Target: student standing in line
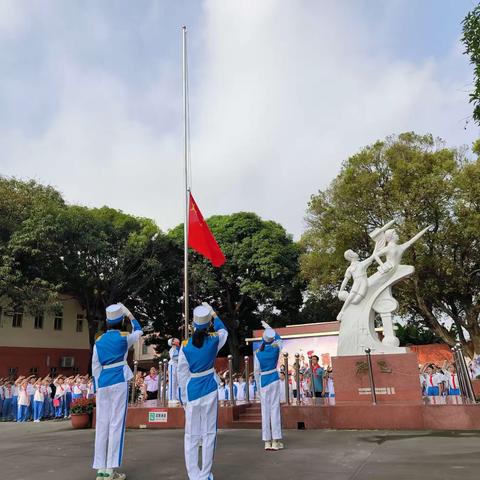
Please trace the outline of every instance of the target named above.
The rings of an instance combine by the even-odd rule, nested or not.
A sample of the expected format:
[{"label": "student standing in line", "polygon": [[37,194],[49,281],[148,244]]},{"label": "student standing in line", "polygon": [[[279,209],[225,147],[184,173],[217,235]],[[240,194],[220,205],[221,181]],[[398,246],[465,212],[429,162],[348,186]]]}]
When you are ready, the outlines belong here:
[{"label": "student standing in line", "polygon": [[60,419],[64,417],[64,407],[65,389],[64,380],[62,376],[58,376],[54,381],[55,391],[53,400],[53,404],[55,411],[55,419]]},{"label": "student standing in line", "polygon": [[[222,321],[206,302],[194,309],[193,314],[193,323],[194,331],[192,337],[184,341],[180,350],[178,364],[178,381],[180,389],[181,400],[185,408],[185,433],[184,442],[186,469],[190,480],[212,480],[213,476],[211,472],[214,454],[217,430],[218,396],[218,378],[215,372],[214,365],[218,353],[227,341],[228,333]],[[200,444],[202,448],[202,468],[199,467],[198,457]],[[215,334],[208,332],[213,317]]]},{"label": "student standing in line", "polygon": [[43,416],[43,412],[44,400],[45,400],[43,391],[42,380],[38,379],[34,385],[34,391],[35,389],[33,400],[33,420],[35,423],[39,423]]},{"label": "student standing in line", "polygon": [[278,361],[282,346],[281,337],[265,322],[261,322],[264,329],[261,346],[254,352],[254,370],[259,386],[262,420],[262,438],[265,443],[265,450],[280,450],[284,448],[282,441],[280,399],[280,391],[281,387],[277,369]]},{"label": "student standing in line", "polygon": [[28,382],[27,378],[19,384],[18,391],[18,405],[17,418],[17,422],[26,422],[28,418],[28,413],[30,402],[30,397],[27,390]]},{"label": "student standing in line", "polygon": [[7,380],[4,385],[3,388],[4,400],[2,412],[2,419],[3,421],[7,421],[11,420],[11,416],[12,396],[12,384],[11,382]]}]

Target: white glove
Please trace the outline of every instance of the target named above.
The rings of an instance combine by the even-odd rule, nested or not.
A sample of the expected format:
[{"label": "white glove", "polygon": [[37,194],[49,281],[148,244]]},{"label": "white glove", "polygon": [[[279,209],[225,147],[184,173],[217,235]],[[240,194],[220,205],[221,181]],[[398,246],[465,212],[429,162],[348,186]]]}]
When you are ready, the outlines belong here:
[{"label": "white glove", "polygon": [[261,321],[261,324],[264,329],[268,329],[271,328],[265,321]]},{"label": "white glove", "polygon": [[202,302],[202,305],[208,309],[210,314],[212,315],[214,312],[214,311],[210,304],[206,302]]},{"label": "white glove", "polygon": [[132,314],[129,309],[122,304],[122,303],[119,304],[122,306],[123,314],[130,320],[132,320],[134,318]]}]

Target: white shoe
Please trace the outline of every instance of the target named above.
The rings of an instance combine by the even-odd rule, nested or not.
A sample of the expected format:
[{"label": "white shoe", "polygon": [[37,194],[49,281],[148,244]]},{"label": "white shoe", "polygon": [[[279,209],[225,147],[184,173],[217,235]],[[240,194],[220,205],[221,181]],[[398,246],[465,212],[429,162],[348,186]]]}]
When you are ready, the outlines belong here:
[{"label": "white shoe", "polygon": [[267,450],[272,450],[272,442],[268,441],[267,442],[266,440],[264,449]]},{"label": "white shoe", "polygon": [[274,440],[272,443],[272,447],[271,449],[276,451],[284,449],[284,446],[282,442],[277,440]]}]

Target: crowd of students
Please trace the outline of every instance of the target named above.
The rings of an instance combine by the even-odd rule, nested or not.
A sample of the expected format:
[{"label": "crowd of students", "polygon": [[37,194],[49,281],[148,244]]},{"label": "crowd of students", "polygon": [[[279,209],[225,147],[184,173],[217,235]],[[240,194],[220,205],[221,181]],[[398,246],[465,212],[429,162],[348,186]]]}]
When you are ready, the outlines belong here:
[{"label": "crowd of students", "polygon": [[43,420],[70,418],[70,408],[73,401],[80,398],[92,398],[94,394],[93,380],[87,375],[79,375],[67,377],[61,375],[54,378],[48,376],[43,378],[31,375],[27,377],[21,376],[15,379],[7,378],[0,378],[0,419],[4,421],[23,422],[32,421],[37,423]]},{"label": "crowd of students", "polygon": [[419,377],[423,395],[431,397],[452,395],[456,396],[460,395],[460,388],[459,381],[455,366],[446,362],[441,367],[432,363],[423,365],[420,369]]},{"label": "crowd of students", "polygon": [[[300,367],[299,376],[299,386],[297,386],[293,368],[289,370],[288,375],[290,402],[297,398],[298,393],[302,401],[309,398],[316,397],[332,398],[335,396],[333,374],[331,367],[324,368],[318,364],[318,357],[314,355],[312,359],[312,373],[308,364]],[[153,400],[159,397],[158,388],[162,389],[162,378],[159,379],[157,370],[153,367],[147,372],[137,372],[135,379],[135,392],[134,399],[135,403],[141,403],[147,400]],[[233,393],[235,401],[247,401],[247,387],[249,401],[260,401],[256,378],[252,372],[246,382],[244,374],[233,374]],[[230,400],[231,392],[230,387],[229,370],[218,371],[219,382],[217,394],[219,402],[226,402]],[[278,372],[283,386],[285,381],[285,370],[282,364]],[[285,388],[281,388],[281,402],[286,404],[286,393]],[[166,392],[168,397],[169,387],[169,381],[167,376]]]}]

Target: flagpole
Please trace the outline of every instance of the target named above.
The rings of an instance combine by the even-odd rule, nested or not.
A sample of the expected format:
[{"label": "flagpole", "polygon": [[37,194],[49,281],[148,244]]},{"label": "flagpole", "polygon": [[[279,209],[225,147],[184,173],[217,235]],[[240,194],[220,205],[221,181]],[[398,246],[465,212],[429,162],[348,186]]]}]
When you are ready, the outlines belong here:
[{"label": "flagpole", "polygon": [[183,76],[183,102],[184,132],[184,161],[185,203],[184,226],[184,338],[189,339],[189,292],[188,269],[188,230],[189,200],[188,165],[188,135],[187,82],[187,29],[185,25],[182,28],[182,50],[183,56],[182,70]]}]

